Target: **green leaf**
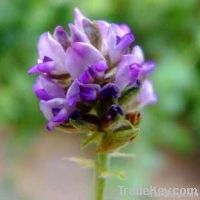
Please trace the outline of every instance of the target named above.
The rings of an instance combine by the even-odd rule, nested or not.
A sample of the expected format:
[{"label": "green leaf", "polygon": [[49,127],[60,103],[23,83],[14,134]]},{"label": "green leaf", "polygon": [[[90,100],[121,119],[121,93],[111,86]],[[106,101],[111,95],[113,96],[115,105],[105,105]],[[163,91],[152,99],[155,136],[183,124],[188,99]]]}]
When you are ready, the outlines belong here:
[{"label": "green leaf", "polygon": [[118,171],[105,171],[101,172],[101,173],[100,177],[105,178],[111,177],[115,177],[121,180],[126,180],[127,179],[126,174],[124,171],[120,170]]},{"label": "green leaf", "polygon": [[85,168],[94,168],[95,165],[93,160],[89,159],[75,157],[71,157],[67,159],[78,164],[82,167]]},{"label": "green leaf", "polygon": [[136,158],[136,155],[134,154],[124,153],[118,152],[114,152],[110,154],[111,157],[124,158],[133,158],[131,159]]}]

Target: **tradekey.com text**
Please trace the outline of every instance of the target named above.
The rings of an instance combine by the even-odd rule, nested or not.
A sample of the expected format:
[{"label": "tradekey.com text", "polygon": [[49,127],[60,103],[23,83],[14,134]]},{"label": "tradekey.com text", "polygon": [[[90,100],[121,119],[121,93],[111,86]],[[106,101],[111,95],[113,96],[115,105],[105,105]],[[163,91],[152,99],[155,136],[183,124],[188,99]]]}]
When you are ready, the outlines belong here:
[{"label": "tradekey.com text", "polygon": [[153,186],[143,187],[138,187],[130,188],[123,186],[119,186],[120,197],[121,196],[125,196],[129,197],[134,196],[139,196],[158,197],[174,197],[178,198],[183,197],[189,197],[194,198],[199,197],[198,191],[197,188],[186,188],[166,187]]}]

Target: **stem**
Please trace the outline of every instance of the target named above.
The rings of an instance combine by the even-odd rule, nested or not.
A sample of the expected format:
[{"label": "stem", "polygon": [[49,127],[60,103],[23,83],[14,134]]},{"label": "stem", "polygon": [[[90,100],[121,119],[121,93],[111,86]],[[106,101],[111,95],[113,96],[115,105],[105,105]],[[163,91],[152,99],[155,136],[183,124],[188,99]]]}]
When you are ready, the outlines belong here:
[{"label": "stem", "polygon": [[102,172],[106,172],[108,167],[108,154],[104,153],[97,153],[96,158],[96,163],[95,167],[96,173],[95,171],[96,175],[96,195],[95,193],[96,197],[95,200],[104,200],[105,191],[106,185],[106,178],[102,177]]}]

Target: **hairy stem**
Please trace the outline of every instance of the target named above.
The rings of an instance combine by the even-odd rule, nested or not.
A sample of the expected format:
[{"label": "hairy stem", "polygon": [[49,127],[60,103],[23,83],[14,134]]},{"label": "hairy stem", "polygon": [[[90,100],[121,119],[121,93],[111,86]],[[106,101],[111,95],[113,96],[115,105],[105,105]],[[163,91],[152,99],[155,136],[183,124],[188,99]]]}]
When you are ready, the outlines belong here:
[{"label": "hairy stem", "polygon": [[95,171],[96,175],[95,174],[96,182],[96,195],[95,193],[96,197],[95,200],[105,200],[105,194],[106,182],[106,178],[102,176],[102,173],[107,171],[108,169],[108,154],[106,153],[97,153],[96,158],[95,168],[96,172]]}]

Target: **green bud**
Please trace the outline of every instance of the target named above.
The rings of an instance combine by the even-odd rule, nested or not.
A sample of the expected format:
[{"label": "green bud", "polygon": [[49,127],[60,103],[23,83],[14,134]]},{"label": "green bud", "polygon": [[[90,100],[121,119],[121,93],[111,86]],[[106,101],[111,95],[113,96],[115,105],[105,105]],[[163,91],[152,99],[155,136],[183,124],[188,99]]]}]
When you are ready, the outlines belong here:
[{"label": "green bud", "polygon": [[138,133],[139,129],[132,126],[123,126],[112,132],[104,133],[104,135],[98,149],[99,152],[104,152],[109,153],[119,149],[120,148],[128,144],[134,140]]}]

